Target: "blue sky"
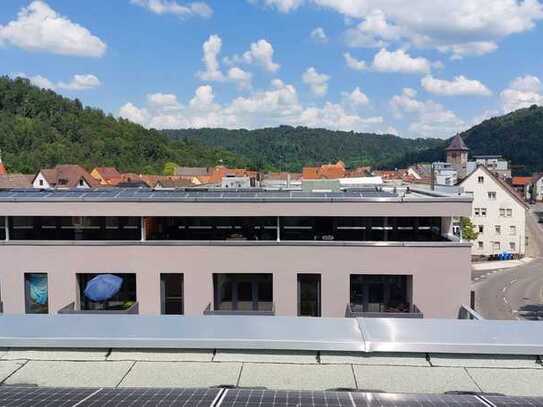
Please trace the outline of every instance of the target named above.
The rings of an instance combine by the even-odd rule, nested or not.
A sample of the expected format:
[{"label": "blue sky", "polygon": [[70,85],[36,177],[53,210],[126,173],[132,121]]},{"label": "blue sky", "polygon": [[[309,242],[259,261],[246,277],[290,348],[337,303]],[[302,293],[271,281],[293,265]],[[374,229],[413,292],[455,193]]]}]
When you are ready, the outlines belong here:
[{"label": "blue sky", "polygon": [[38,1],[2,0],[0,11],[0,67],[2,74],[29,77],[32,82],[150,127],[163,128],[203,127],[255,128],[286,124],[356,131],[391,132],[404,137],[448,137],[489,117],[534,104],[543,104],[543,4],[538,0],[348,0],[212,0],[193,2],[182,0],[104,0],[86,1],[58,0]]}]

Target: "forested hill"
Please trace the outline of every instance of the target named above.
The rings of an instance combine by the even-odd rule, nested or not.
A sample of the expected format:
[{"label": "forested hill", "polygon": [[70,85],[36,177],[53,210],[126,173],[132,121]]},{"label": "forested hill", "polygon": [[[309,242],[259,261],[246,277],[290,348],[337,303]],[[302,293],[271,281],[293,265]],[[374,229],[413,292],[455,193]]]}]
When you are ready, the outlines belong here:
[{"label": "forested hill", "polygon": [[114,166],[123,171],[154,173],[159,173],[166,162],[170,161],[185,165],[204,166],[217,164],[221,160],[230,165],[244,165],[245,161],[222,149],[213,148],[191,141],[174,141],[159,131],[149,130],[125,120],[115,118],[105,114],[100,110],[82,106],[78,100],[71,100],[60,96],[52,91],[44,90],[31,85],[28,80],[0,77],[0,145],[3,160],[11,172],[33,173],[40,168],[49,167],[61,163],[77,163],[89,168],[96,166]]},{"label": "forested hill", "polygon": [[220,147],[230,151],[248,160],[251,166],[255,168],[300,171],[304,165],[331,162],[342,160],[349,168],[361,165],[385,166],[389,163],[400,161],[407,154],[413,154],[444,145],[443,140],[431,139],[408,139],[390,135],[383,135],[314,129],[299,127],[281,126],[276,128],[269,128],[254,130],[198,129],[176,130],[165,130],[166,134],[176,140],[191,141],[196,141],[212,147]]},{"label": "forested hill", "polygon": [[[543,172],[543,107],[533,106],[529,108],[521,109],[506,115],[489,119],[461,134],[472,155],[484,155],[499,154],[512,162],[514,175],[530,175],[535,172]],[[413,154],[407,154],[401,159],[391,163],[391,165],[401,167],[414,162],[427,162],[443,158],[443,151],[440,147]]]}]

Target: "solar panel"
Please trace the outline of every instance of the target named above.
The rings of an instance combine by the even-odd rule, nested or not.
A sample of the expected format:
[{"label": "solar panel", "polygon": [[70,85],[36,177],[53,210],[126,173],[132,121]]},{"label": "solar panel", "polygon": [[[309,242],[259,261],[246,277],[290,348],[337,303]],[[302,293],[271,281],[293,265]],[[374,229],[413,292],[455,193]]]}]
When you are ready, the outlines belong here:
[{"label": "solar panel", "polygon": [[437,395],[401,394],[373,393],[352,393],[353,400],[356,407],[434,407],[444,407],[448,406],[467,407],[484,407],[486,404],[473,395]]},{"label": "solar panel", "polygon": [[126,388],[118,389],[103,389],[91,397],[76,406],[81,407],[148,407],[152,406],[169,407],[211,407],[221,391],[220,389],[162,389],[140,388]]},{"label": "solar panel", "polygon": [[543,398],[529,397],[520,397],[498,396],[484,396],[482,397],[492,405],[496,407],[522,406],[525,407],[543,407]]},{"label": "solar panel", "polygon": [[284,407],[354,407],[349,392],[300,391],[281,391],[254,389],[228,389],[221,398],[217,406],[224,407]]},{"label": "solar panel", "polygon": [[0,406],[5,407],[33,407],[37,406],[44,407],[71,407],[75,405],[93,394],[98,389],[63,389],[51,388],[29,387],[14,387],[0,386]]}]

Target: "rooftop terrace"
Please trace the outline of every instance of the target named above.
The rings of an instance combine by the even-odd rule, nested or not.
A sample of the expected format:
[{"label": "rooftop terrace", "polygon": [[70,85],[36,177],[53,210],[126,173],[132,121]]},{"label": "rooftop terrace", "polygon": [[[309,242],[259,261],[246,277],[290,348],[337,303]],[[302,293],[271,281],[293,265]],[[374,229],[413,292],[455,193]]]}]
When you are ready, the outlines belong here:
[{"label": "rooftop terrace", "polygon": [[[15,390],[10,386],[93,388],[92,394],[120,398],[132,392],[145,400],[145,394],[132,389],[145,387],[147,394],[177,394],[197,391],[186,389],[203,388],[221,395],[217,400],[213,397],[203,405],[272,406],[258,403],[268,397],[286,397],[285,393],[275,390],[290,390],[314,400],[326,398],[330,400],[313,404],[299,400],[290,405],[370,406],[453,405],[543,405],[543,400],[516,399],[514,404],[503,404],[512,400],[502,397],[490,404],[483,398],[470,396],[461,402],[443,394],[447,392],[496,393],[512,396],[543,397],[542,326],[531,322],[470,321],[462,320],[330,319],[322,318],[210,317],[72,316],[1,316],[0,323],[0,402]],[[249,387],[256,398],[239,404],[217,403],[231,396],[248,397],[242,390],[213,390],[212,386]],[[351,393],[305,393],[339,388],[353,389]],[[345,404],[336,401],[344,397],[355,401]],[[115,392],[110,388],[131,389]],[[272,391],[263,393],[262,387]],[[31,394],[38,390],[26,390]]]}]

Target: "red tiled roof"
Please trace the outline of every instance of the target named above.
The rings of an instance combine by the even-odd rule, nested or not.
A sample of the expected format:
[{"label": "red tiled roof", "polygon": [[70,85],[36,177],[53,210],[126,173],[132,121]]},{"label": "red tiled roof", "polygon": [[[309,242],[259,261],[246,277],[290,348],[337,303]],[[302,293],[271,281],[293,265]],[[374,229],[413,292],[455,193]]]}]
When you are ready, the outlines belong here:
[{"label": "red tiled roof", "polygon": [[521,176],[517,176],[512,178],[512,185],[517,186],[524,186],[529,185],[532,181],[532,177]]},{"label": "red tiled roof", "polygon": [[42,169],[40,172],[46,180],[52,187],[69,188],[77,188],[81,179],[82,179],[92,188],[99,187],[100,185],[98,181],[88,173],[85,169],[78,165],[73,165],[67,164],[65,165],[58,165],[54,168],[50,169]]}]

